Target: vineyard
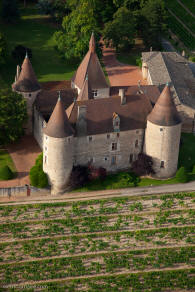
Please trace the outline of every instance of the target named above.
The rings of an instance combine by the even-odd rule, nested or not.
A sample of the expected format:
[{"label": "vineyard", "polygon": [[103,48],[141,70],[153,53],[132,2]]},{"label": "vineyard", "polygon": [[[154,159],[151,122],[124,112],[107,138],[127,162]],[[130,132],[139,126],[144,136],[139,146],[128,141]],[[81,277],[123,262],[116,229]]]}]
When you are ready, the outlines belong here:
[{"label": "vineyard", "polygon": [[194,278],[195,238],[194,234],[195,212],[194,208],[195,202],[195,193],[176,193],[176,194],[136,196],[71,202],[61,202],[19,205],[0,206],[0,291],[127,291],[167,291],[192,291],[195,287]]},{"label": "vineyard", "polygon": [[[193,35],[189,32],[186,29],[171,13],[168,13],[168,25],[172,32],[176,34],[186,47],[187,47],[192,50],[194,50],[195,46],[195,39]],[[184,8],[177,0],[174,0],[170,1],[166,0],[166,4],[167,8],[185,24],[191,31],[191,32],[195,34],[195,17],[194,17],[186,10]],[[181,1],[193,14],[195,11],[195,5],[191,3],[194,2],[190,0],[188,1]]]}]

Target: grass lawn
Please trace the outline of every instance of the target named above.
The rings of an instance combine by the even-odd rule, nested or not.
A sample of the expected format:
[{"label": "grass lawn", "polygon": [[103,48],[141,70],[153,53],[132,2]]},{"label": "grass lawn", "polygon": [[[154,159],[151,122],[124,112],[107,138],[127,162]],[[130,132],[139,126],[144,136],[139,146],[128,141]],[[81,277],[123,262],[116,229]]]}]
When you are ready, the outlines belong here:
[{"label": "grass lawn", "polygon": [[136,58],[137,59],[141,57],[141,55],[134,53],[118,53],[117,56],[117,60],[122,63],[126,64],[133,65],[137,66],[136,62]]},{"label": "grass lawn", "polygon": [[[195,180],[195,175],[191,173],[192,169],[195,164],[195,138],[194,134],[182,133],[181,138],[181,143],[178,164],[178,168],[182,166],[184,166],[187,170],[189,174],[189,179],[190,181]],[[81,188],[79,188],[73,191],[90,191],[110,189],[117,189],[121,188],[134,187],[133,183],[124,180],[124,178],[122,182],[120,177],[119,172],[118,174],[108,175],[105,180],[102,181],[99,179],[89,183],[85,186]],[[141,180],[138,184],[139,187],[155,185],[172,184],[180,183],[179,182],[175,177],[170,179],[165,180],[161,180],[148,178],[141,178]]]},{"label": "grass lawn", "polygon": [[[8,43],[9,55],[15,46],[20,44],[27,47],[31,48],[33,56],[32,63],[34,69],[37,77],[40,82],[53,81],[67,80],[72,77],[77,66],[75,65],[68,64],[64,61],[60,59],[58,54],[53,47],[54,43],[52,38],[53,34],[57,29],[50,21],[49,17],[43,15],[39,15],[37,10],[34,6],[30,6],[26,8],[21,8],[21,19],[18,23],[14,24],[10,24],[0,23],[1,31],[5,34]],[[5,81],[8,86],[14,81],[16,69],[16,64],[12,57],[10,56],[8,61],[1,72],[3,80]]]},{"label": "grass lawn", "polygon": [[[16,169],[14,164],[10,156],[6,150],[2,149],[0,149],[0,167],[6,166],[6,165],[10,167],[10,168],[14,174],[14,178],[16,175]],[[1,181],[1,176],[0,179]]]}]

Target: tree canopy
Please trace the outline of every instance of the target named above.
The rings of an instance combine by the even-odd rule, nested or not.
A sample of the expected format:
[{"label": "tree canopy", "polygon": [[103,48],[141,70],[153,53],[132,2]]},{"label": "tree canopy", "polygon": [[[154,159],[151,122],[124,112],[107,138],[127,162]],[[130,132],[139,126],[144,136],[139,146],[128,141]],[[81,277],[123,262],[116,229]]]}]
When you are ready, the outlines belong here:
[{"label": "tree canopy", "polygon": [[4,36],[1,32],[0,35],[0,65],[5,63],[7,54],[7,44]]},{"label": "tree canopy", "polygon": [[3,145],[16,140],[22,136],[23,134],[23,126],[25,122],[27,119],[27,115],[26,102],[22,95],[12,91],[11,89],[1,89],[0,92],[0,145]]},{"label": "tree canopy", "polygon": [[99,32],[98,27],[96,20],[94,16],[94,11],[93,7],[90,3],[90,0],[81,0],[77,8],[73,10],[70,14],[64,17],[62,23],[63,31],[59,31],[54,34],[54,37],[58,51],[67,59],[75,59],[80,60],[88,50],[89,41],[92,31],[94,32],[97,38]]},{"label": "tree canopy", "polygon": [[125,7],[120,7],[114,15],[113,17],[113,21],[110,21],[105,24],[105,27],[103,33],[103,37],[107,45],[110,43],[118,50],[119,48],[124,50],[125,49],[129,48],[134,42],[135,29],[134,28],[134,20],[132,12]]},{"label": "tree canopy", "polygon": [[1,14],[1,18],[2,16],[3,21],[10,23],[13,23],[18,20],[20,16],[17,1],[15,0],[3,0],[2,3]]}]

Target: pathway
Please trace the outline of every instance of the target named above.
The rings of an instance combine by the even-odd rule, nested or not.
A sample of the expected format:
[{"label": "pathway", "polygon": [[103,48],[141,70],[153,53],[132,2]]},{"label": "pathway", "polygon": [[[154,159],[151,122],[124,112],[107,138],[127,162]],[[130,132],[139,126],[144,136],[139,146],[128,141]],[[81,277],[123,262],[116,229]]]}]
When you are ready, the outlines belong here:
[{"label": "pathway", "polygon": [[41,152],[41,150],[34,138],[33,136],[25,136],[21,138],[19,142],[12,144],[9,145],[7,149],[14,163],[17,170],[17,178],[10,180],[4,181],[0,181],[0,188],[14,187],[17,186],[23,186],[30,183],[28,175],[31,167],[33,166],[37,157]]},{"label": "pathway", "polygon": [[1,197],[0,200],[1,205],[9,205],[9,203],[12,205],[19,205],[23,204],[30,203],[34,204],[44,202],[51,203],[57,201],[57,202],[72,201],[80,201],[92,199],[99,199],[113,197],[127,196],[125,197],[134,196],[141,196],[153,194],[175,193],[176,192],[188,192],[195,191],[195,181],[183,184],[182,183],[178,184],[172,184],[156,186],[142,187],[134,187],[125,189],[109,190],[97,191],[89,192],[65,193],[62,195],[56,195],[58,196],[51,195],[46,192],[41,193],[31,193],[31,197],[27,197],[23,195],[12,196],[11,198]]},{"label": "pathway", "polygon": [[143,79],[141,69],[137,66],[129,65],[121,63],[116,59],[115,50],[111,48],[105,48],[104,46],[103,55],[103,60],[105,67],[106,71],[107,71],[111,86],[128,86],[137,85],[139,80],[141,80],[141,84],[147,84],[147,82]]}]

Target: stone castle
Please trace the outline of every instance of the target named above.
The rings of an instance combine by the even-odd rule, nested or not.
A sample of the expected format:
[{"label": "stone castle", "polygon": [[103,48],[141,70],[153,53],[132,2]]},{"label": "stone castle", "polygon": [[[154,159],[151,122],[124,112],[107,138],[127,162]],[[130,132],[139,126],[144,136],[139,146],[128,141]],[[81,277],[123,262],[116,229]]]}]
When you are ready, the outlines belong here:
[{"label": "stone castle", "polygon": [[29,117],[25,132],[33,134],[43,151],[43,170],[48,176],[52,194],[64,193],[71,172],[74,165],[86,165],[90,163],[95,167],[104,167],[109,173],[130,168],[133,161],[137,159],[138,154],[143,152],[152,157],[154,165],[155,177],[165,179],[176,175],[182,122],[172,98],[169,84],[165,84],[161,93],[156,85],[146,85],[115,87],[110,87],[107,82],[95,51],[95,41],[92,33],[89,45],[89,50],[77,70],[69,85],[65,84],[59,93],[41,88],[37,80],[28,56],[25,57],[21,70],[18,66],[15,81],[12,86],[13,90],[22,94],[27,101],[27,108]]}]

